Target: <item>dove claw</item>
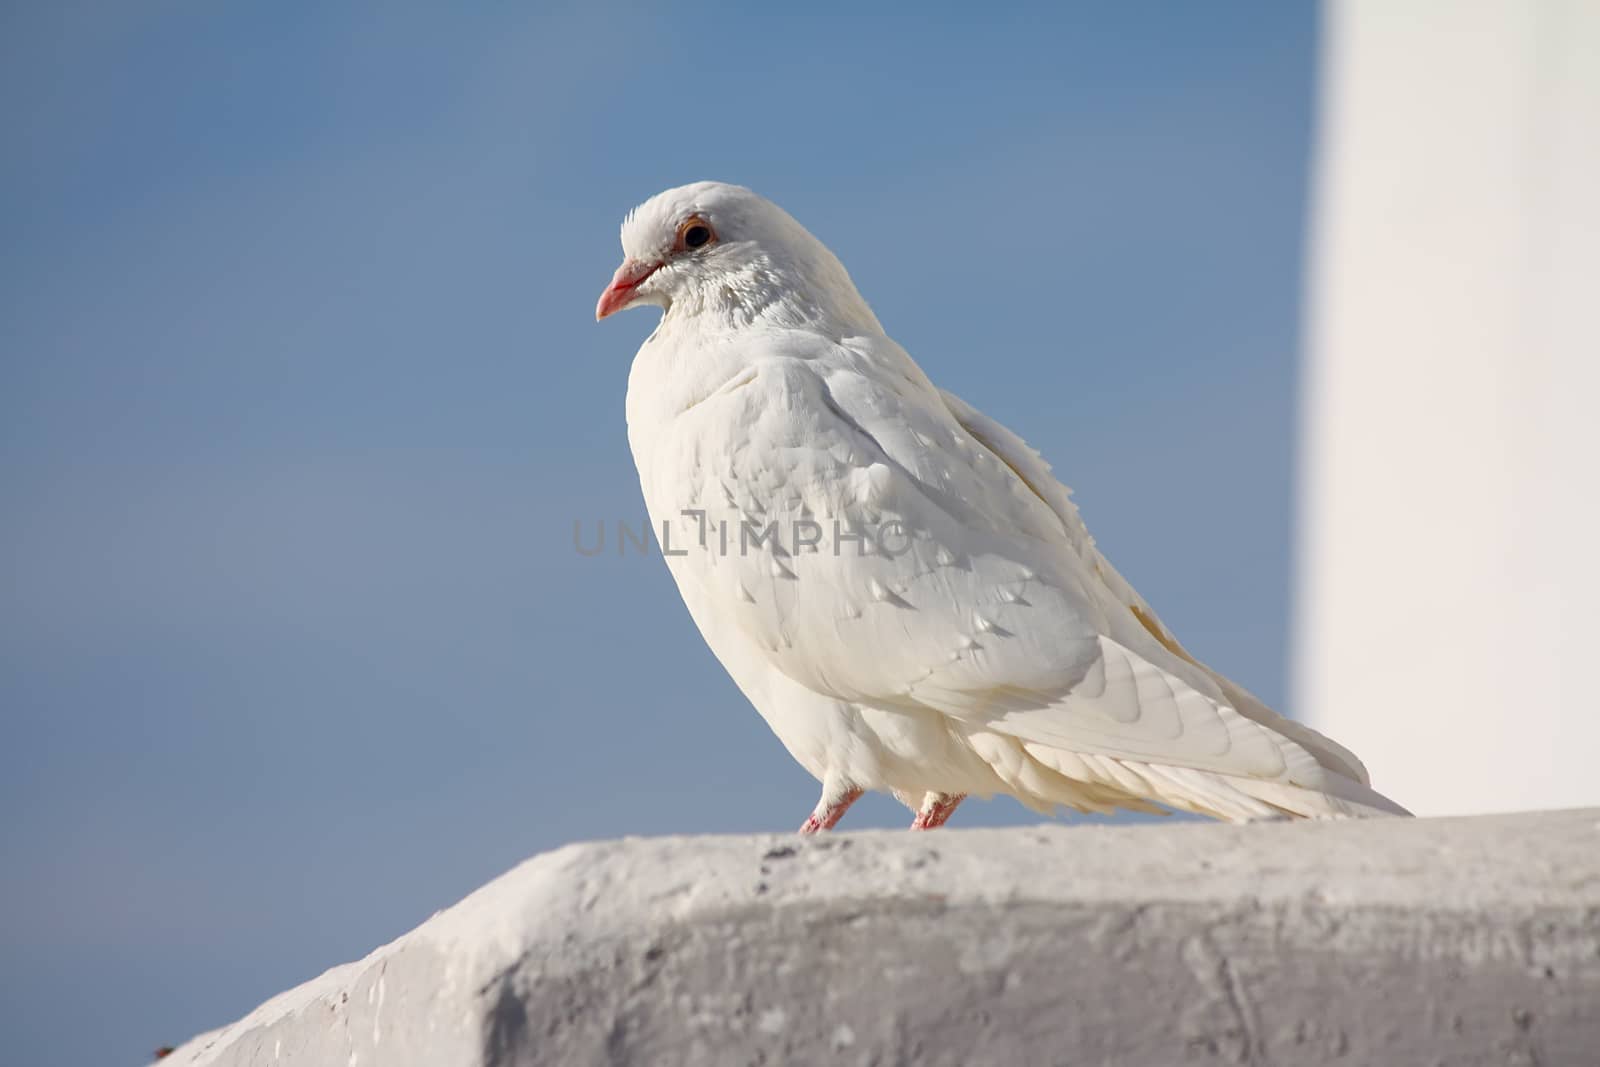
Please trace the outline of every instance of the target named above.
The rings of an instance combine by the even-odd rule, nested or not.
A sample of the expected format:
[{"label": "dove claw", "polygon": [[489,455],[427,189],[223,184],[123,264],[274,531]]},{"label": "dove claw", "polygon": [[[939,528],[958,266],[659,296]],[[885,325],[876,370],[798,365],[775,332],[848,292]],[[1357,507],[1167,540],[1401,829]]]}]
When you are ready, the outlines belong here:
[{"label": "dove claw", "polygon": [[833,828],[852,804],[863,794],[863,789],[851,787],[838,796],[833,802],[829,803],[826,793],[817,807],[797,831],[803,835],[809,835]]},{"label": "dove claw", "polygon": [[929,792],[925,798],[913,821],[910,830],[928,830],[935,829],[944,825],[964,798],[966,794],[950,794]]}]

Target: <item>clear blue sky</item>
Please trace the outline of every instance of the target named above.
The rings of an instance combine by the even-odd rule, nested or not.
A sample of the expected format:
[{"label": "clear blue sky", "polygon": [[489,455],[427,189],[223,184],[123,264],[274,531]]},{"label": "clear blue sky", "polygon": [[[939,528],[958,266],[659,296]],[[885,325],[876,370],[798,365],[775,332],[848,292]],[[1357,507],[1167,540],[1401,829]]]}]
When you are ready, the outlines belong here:
[{"label": "clear blue sky", "polygon": [[[618,260],[617,225],[628,208],[661,188],[704,177],[743,182],[780,202],[838,252],[888,328],[939,382],[1011,425],[1055,462],[1103,546],[1195,651],[1280,705],[1284,694],[1295,359],[1317,12],[1310,3],[1058,4],[1014,13],[923,5],[921,18],[851,15],[846,5],[765,18],[731,5],[276,5],[34,3],[0,13],[0,492],[0,1026],[8,1062],[129,1064],[396,935],[524,857],[573,839],[674,832],[790,830],[818,792],[726,679],[688,620],[659,558],[578,557],[572,522],[643,517],[621,415],[627,366],[655,313],[592,322],[594,300]],[[957,826],[998,825],[1036,818],[1006,799],[963,806]],[[847,827],[902,826],[905,812],[886,799],[857,806]]]}]

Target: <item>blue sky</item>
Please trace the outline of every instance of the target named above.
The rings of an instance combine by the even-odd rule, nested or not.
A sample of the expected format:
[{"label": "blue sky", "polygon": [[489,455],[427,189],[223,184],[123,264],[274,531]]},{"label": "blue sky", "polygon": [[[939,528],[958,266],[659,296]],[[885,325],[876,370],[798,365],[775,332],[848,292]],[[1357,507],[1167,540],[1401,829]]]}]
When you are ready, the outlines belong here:
[{"label": "blue sky", "polygon": [[[573,839],[673,832],[790,830],[818,792],[726,679],[688,620],[659,558],[579,557],[572,522],[643,518],[621,414],[627,368],[655,313],[592,322],[593,301],[619,259],[616,227],[629,207],[662,188],[703,177],[742,182],[780,202],[839,253],[888,328],[938,381],[1017,430],[1057,465],[1102,545],[1194,651],[1282,706],[1298,311],[1316,41],[1313,5],[1262,3],[1057,5],[1006,12],[926,5],[917,19],[814,4],[802,15],[762,16],[733,5],[210,5],[197,3],[9,5],[0,17],[0,492],[0,903],[0,1031],[15,1062],[129,1064],[396,935],[526,856]],[[958,826],[1028,823],[1036,818],[1006,799],[963,806]],[[901,826],[908,816],[887,799],[851,811],[848,828]]]}]

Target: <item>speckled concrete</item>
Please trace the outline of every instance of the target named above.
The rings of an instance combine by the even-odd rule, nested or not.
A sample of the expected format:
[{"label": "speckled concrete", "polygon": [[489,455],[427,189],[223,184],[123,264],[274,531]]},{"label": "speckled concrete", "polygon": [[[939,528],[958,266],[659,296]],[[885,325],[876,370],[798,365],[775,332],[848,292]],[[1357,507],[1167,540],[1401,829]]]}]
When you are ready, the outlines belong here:
[{"label": "speckled concrete", "polygon": [[162,1065],[258,1065],[903,1064],[1196,1064],[1591,1065],[1600,1063],[1600,810],[1472,818],[1235,826],[1193,824],[789,836],[668,838],[577,844],[530,860],[388,946],[273,999],[240,1022],[193,1040]]}]

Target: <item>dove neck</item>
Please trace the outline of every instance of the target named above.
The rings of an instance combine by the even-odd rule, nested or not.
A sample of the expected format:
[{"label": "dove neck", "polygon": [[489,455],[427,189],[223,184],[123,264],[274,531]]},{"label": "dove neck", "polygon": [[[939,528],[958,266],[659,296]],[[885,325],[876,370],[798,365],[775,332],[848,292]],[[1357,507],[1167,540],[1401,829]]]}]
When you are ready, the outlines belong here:
[{"label": "dove neck", "polygon": [[687,286],[674,296],[662,322],[661,331],[710,334],[753,326],[807,329],[834,336],[883,333],[880,324],[839,261],[819,245],[816,255],[786,257],[780,260],[760,253],[698,285]]}]

